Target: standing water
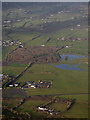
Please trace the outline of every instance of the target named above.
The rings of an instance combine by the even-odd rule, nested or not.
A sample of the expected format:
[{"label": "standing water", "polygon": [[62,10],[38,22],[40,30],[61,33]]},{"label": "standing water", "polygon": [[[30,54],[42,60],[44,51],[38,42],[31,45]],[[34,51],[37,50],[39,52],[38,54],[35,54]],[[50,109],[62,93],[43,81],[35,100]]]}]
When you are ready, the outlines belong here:
[{"label": "standing water", "polygon": [[60,55],[63,60],[65,60],[65,57],[69,58],[68,59],[68,60],[72,60],[82,58],[86,57],[85,56],[79,55],[68,54],[66,55]]}]

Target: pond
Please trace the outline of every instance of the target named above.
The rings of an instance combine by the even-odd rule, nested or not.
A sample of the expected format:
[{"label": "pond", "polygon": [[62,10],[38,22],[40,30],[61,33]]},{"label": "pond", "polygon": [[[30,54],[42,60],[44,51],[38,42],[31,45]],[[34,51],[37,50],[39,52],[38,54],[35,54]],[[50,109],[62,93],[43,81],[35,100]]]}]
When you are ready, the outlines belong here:
[{"label": "pond", "polygon": [[90,56],[88,56],[88,59],[90,59]]},{"label": "pond", "polygon": [[82,58],[86,57],[85,56],[79,55],[68,54],[66,55],[60,55],[63,60],[65,60],[65,57],[67,57],[67,60],[72,60]]},{"label": "pond", "polygon": [[68,70],[72,70],[83,71],[87,71],[84,69],[82,69],[78,67],[80,65],[76,64],[75,65],[63,64],[55,65],[53,64],[49,64],[55,66],[56,68]]}]

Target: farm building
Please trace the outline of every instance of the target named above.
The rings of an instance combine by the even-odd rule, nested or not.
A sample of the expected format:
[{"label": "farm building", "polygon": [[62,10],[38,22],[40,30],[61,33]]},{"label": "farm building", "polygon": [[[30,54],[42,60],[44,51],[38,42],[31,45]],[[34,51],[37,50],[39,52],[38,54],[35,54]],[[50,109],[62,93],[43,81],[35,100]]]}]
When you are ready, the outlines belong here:
[{"label": "farm building", "polygon": [[4,20],[4,23],[11,23],[11,21],[9,20]]},{"label": "farm building", "polygon": [[67,48],[69,48],[68,44],[66,47]]},{"label": "farm building", "polygon": [[35,85],[31,85],[31,88],[36,88],[36,86]]},{"label": "farm building", "polygon": [[42,111],[49,110],[47,108],[43,107],[38,107],[39,110],[44,110]]},{"label": "farm building", "polygon": [[30,82],[26,82],[22,87],[27,88],[50,88],[52,84],[52,81],[40,81],[36,83],[33,81],[28,81]]},{"label": "farm building", "polygon": [[14,86],[17,87],[20,85],[17,83],[15,83]]},{"label": "farm building", "polygon": [[9,87],[13,87],[12,83],[11,85],[10,83]]},{"label": "farm building", "polygon": [[42,44],[41,46],[44,47],[46,45]]}]

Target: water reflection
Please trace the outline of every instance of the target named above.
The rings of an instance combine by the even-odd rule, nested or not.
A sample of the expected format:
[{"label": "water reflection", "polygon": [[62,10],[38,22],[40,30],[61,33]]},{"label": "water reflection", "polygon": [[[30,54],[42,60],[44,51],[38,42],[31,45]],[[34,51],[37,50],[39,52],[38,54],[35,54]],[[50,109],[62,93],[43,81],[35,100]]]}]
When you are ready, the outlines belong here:
[{"label": "water reflection", "polygon": [[55,66],[56,68],[68,70],[75,70],[80,71],[78,70],[83,71],[87,71],[84,69],[82,69],[78,67],[80,65],[77,64],[73,65],[65,64],[61,64],[59,65],[49,64]]},{"label": "water reflection", "polygon": [[66,60],[72,60],[82,58],[86,57],[85,56],[79,55],[68,54],[66,55],[60,55],[63,60],[65,60],[65,57],[69,58]]}]

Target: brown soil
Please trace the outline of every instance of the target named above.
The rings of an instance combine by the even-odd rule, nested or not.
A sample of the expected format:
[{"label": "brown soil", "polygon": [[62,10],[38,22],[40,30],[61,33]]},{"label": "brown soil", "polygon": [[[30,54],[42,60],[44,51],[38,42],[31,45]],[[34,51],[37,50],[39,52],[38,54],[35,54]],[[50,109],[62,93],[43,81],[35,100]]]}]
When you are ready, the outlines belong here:
[{"label": "brown soil", "polygon": [[60,61],[60,59],[59,55],[55,52],[59,49],[61,48],[51,47],[28,47],[26,48],[19,48],[14,51],[13,51],[10,53],[8,55],[6,59],[6,60],[9,64],[10,62],[13,63],[18,63],[16,62],[23,63],[31,63],[29,62],[43,63],[58,62]]}]

